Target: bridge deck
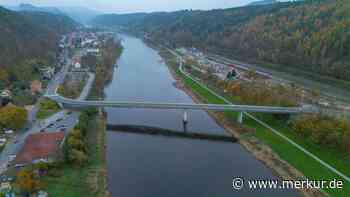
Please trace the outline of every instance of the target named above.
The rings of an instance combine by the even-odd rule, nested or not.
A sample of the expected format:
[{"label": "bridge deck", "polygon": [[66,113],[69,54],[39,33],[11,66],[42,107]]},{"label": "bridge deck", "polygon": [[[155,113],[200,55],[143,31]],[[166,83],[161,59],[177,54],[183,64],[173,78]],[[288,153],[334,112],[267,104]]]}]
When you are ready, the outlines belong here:
[{"label": "bridge deck", "polygon": [[133,108],[156,109],[176,109],[201,110],[224,111],[252,112],[275,113],[283,113],[287,114],[302,113],[311,113],[315,111],[309,107],[280,107],[260,106],[238,105],[233,105],[211,104],[198,104],[176,103],[164,103],[142,102],[129,102],[107,101],[97,100],[93,101],[79,100],[68,99],[58,95],[47,95],[45,96],[67,107],[77,108],[92,107],[103,107],[126,108]]}]

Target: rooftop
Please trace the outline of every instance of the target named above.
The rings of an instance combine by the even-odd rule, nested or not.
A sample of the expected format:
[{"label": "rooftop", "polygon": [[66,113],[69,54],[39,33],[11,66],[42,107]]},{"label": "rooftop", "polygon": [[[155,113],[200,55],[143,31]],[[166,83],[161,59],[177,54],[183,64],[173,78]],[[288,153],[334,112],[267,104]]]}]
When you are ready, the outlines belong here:
[{"label": "rooftop", "polygon": [[17,156],[15,160],[15,163],[22,163],[20,164],[26,163],[30,163],[38,159],[47,158],[53,154],[55,154],[59,149],[60,145],[64,139],[65,135],[63,131],[62,132],[46,133],[42,133],[32,134],[28,136],[23,147],[20,152]]}]

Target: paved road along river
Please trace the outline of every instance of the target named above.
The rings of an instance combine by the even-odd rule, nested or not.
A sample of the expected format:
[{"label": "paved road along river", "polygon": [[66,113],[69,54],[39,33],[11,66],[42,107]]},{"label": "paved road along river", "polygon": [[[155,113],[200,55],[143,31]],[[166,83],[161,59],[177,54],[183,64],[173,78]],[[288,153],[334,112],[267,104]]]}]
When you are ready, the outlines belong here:
[{"label": "paved road along river", "polygon": [[[295,191],[269,190],[251,191],[244,189],[238,192],[232,189],[232,177],[243,177],[249,179],[276,179],[268,168],[258,161],[240,145],[236,143],[218,142],[160,136],[140,135],[140,134],[109,131],[107,135],[107,158],[109,190],[113,197],[186,197],[211,197],[216,196],[221,197],[244,196],[296,196]],[[177,89],[174,85],[175,81],[164,63],[156,51],[149,47],[140,39],[122,34],[124,50],[114,73],[112,82],[105,88],[106,100],[143,101],[194,103],[192,99],[181,90]],[[179,110],[122,109],[111,109],[107,109],[109,124],[134,125],[141,125],[158,127],[183,131],[182,118],[183,111]],[[218,134],[225,134],[224,130],[204,111],[190,111],[189,117],[188,131]]]}]

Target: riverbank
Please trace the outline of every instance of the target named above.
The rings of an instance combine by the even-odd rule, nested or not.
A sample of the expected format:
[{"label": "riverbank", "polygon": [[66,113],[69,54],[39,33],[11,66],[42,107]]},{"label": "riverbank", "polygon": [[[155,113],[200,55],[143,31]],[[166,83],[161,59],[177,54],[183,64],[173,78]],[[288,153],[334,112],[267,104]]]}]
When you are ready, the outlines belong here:
[{"label": "riverbank", "polygon": [[51,196],[58,196],[73,197],[77,196],[92,197],[108,197],[106,171],[106,163],[105,152],[106,118],[102,113],[96,115],[87,123],[88,127],[86,142],[88,149],[88,161],[83,167],[74,167],[68,163],[54,169],[50,169],[49,174],[43,181],[46,185],[45,187]]},{"label": "riverbank", "polygon": [[93,88],[92,89],[92,94],[90,94],[90,98],[93,99],[100,99],[104,97],[104,88],[112,79],[114,69],[117,61],[121,55],[123,51],[123,48],[120,42],[116,42],[115,39],[109,38],[105,43],[101,50],[102,50],[102,54],[101,58],[97,59],[97,62],[94,63],[95,67],[94,69],[96,76]]},{"label": "riverbank", "polygon": [[[87,125],[86,139],[83,141],[86,143],[87,151],[87,162],[80,167],[76,167],[72,164],[66,164],[56,169],[53,176],[48,176],[45,181],[47,190],[51,196],[60,196],[71,197],[75,196],[94,197],[109,197],[107,172],[106,153],[106,125],[107,119],[106,114],[100,109],[98,114],[95,115],[86,122],[82,123]],[[108,83],[113,73],[115,60],[118,60],[122,52],[122,46],[118,43],[112,43],[111,38],[105,45],[102,50],[102,56],[95,64],[95,75],[93,83],[89,93],[88,99],[100,99],[104,97],[103,91],[104,85]]]},{"label": "riverbank", "polygon": [[[239,139],[240,143],[258,159],[262,161],[267,166],[273,170],[281,179],[296,180],[305,179],[305,176],[311,179],[320,180],[328,179],[331,180],[338,177],[315,160],[294,147],[250,117],[245,118],[243,130],[240,125],[234,123],[237,119],[238,114],[233,112],[217,113],[209,113],[224,126],[226,130],[231,132]],[[185,87],[186,92],[193,97],[195,101],[199,100],[203,102],[221,104],[225,104],[225,101],[205,89],[186,76],[179,72],[175,58],[165,54],[161,54],[167,61],[167,65],[169,66],[174,77],[181,80],[182,86]],[[347,183],[344,182],[344,190],[326,190],[333,196],[346,196],[348,190]],[[324,194],[316,190],[302,190],[301,192],[306,196],[323,196]],[[245,127],[252,128],[256,131],[254,132],[246,132]]]}]

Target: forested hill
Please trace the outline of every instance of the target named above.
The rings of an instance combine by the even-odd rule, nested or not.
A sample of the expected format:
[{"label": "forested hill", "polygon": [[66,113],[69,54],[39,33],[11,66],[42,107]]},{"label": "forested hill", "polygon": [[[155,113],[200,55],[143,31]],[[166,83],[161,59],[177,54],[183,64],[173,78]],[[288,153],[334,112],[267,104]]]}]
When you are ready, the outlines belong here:
[{"label": "forested hill", "polygon": [[73,20],[66,16],[61,15],[57,15],[41,12],[18,12],[10,11],[4,8],[0,7],[0,67],[9,66],[16,64],[27,59],[33,59],[31,58],[52,60],[58,47],[57,44],[60,37],[60,34],[69,32],[75,29],[78,25]]},{"label": "forested hill", "polygon": [[261,1],[256,1],[248,4],[248,5],[253,6],[265,5],[277,3],[279,2],[276,0],[259,0]]},{"label": "forested hill", "polygon": [[[167,13],[152,13],[135,20],[128,21],[127,26],[131,31],[146,32],[154,39],[164,43],[179,46],[194,46],[248,61],[271,63],[288,67],[292,67],[341,79],[350,80],[350,0],[307,0],[300,2],[278,3],[270,5],[254,6],[206,11],[183,11]],[[115,15],[114,23],[112,23],[111,15],[107,16],[101,15],[92,22],[102,25],[122,25],[126,22],[122,20],[123,15]]]},{"label": "forested hill", "polygon": [[93,26],[94,25],[100,26],[98,25],[107,26],[122,26],[129,25],[133,24],[138,23],[143,20],[146,16],[151,16],[151,14],[141,13],[133,13],[131,14],[108,14],[100,15],[92,19],[90,22]]}]

